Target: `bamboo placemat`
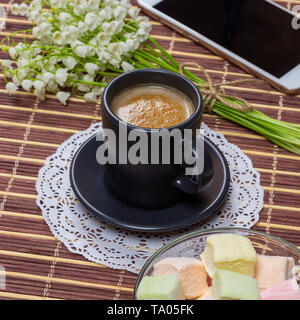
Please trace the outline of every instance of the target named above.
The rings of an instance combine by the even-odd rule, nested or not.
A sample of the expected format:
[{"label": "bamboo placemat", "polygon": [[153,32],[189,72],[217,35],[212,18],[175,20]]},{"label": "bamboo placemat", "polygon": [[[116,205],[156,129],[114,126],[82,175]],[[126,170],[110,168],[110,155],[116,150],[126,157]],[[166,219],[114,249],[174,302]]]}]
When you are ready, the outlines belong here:
[{"label": "bamboo placemat", "polygon": [[[35,202],[36,196],[35,184],[37,175],[46,157],[54,153],[57,147],[71,135],[79,130],[83,130],[101,119],[99,106],[73,98],[66,107],[61,106],[51,94],[45,102],[37,103],[33,95],[23,92],[10,96],[5,92],[3,75],[0,79],[0,257],[0,264],[6,268],[6,290],[0,292],[0,299],[131,299],[136,275],[126,271],[115,270],[88,261],[79,255],[70,253],[63,244],[53,237]],[[239,146],[253,161],[254,166],[261,175],[261,183],[265,191],[264,208],[260,215],[260,220],[254,228],[279,236],[300,247],[300,157],[275,146],[260,136],[250,131],[214,115],[206,115],[202,118],[210,128],[222,132],[230,142]],[[207,68],[213,80],[218,81],[232,80],[250,76],[231,64],[159,23],[151,20],[153,25],[152,36],[180,61],[195,61]],[[250,84],[237,87],[227,87],[228,93],[248,99],[258,109],[278,119],[300,123],[300,96],[292,97],[286,96],[275,90],[268,91],[263,85]],[[1,31],[1,38],[11,31],[31,28],[24,18],[13,16],[7,11],[6,28]],[[300,1],[281,0],[280,4],[290,9]],[[8,9],[12,1],[2,1],[0,5]],[[0,59],[7,58],[7,54],[1,53]]]}]

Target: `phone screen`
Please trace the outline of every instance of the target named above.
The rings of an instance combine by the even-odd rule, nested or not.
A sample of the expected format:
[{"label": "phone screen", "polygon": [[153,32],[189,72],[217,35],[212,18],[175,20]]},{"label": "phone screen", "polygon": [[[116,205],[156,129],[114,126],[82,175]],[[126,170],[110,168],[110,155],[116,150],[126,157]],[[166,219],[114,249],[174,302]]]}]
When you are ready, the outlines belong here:
[{"label": "phone screen", "polygon": [[153,7],[204,36],[241,57],[252,63],[276,77],[280,78],[299,64],[300,64],[300,29],[296,30],[291,23],[294,16],[263,0],[211,0],[207,1],[195,0],[164,0]]}]

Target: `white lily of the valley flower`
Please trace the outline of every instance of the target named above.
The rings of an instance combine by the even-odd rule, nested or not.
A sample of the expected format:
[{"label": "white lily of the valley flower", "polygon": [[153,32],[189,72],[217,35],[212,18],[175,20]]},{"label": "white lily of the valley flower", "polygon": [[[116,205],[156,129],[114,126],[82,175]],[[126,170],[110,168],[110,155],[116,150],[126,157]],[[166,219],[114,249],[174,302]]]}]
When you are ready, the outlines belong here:
[{"label": "white lily of the valley flower", "polygon": [[47,23],[48,22],[48,18],[44,15],[39,15],[34,21],[37,26],[38,26],[43,23]]},{"label": "white lily of the valley flower", "polygon": [[20,42],[15,46],[15,49],[18,51],[20,51],[26,48],[26,45],[24,43]]},{"label": "white lily of the valley flower", "polygon": [[38,19],[40,15],[40,11],[36,9],[34,10],[30,10],[28,14],[28,17],[30,21],[37,21],[37,19]]},{"label": "white lily of the valley flower", "polygon": [[108,44],[107,49],[109,52],[115,55],[120,55],[119,48],[119,42],[112,42]]},{"label": "white lily of the valley flower", "polygon": [[132,7],[128,10],[128,14],[132,19],[136,19],[138,16],[140,12],[140,9],[138,8]]},{"label": "white lily of the valley flower", "polygon": [[6,85],[6,90],[8,91],[9,95],[10,95],[15,92],[17,91],[18,87],[15,83],[11,82],[8,82]]},{"label": "white lily of the valley flower", "polygon": [[66,69],[61,68],[56,71],[55,78],[57,82],[60,86],[63,86],[64,85],[66,81],[68,76],[68,73],[67,69]]},{"label": "white lily of the valley flower", "polygon": [[146,16],[140,16],[139,14],[139,16],[135,18],[136,22],[140,23],[143,22],[149,22],[149,18]]},{"label": "white lily of the valley flower", "polygon": [[33,83],[33,85],[35,89],[36,90],[40,92],[41,90],[42,92],[45,87],[45,85],[43,81],[39,80],[35,80]]},{"label": "white lily of the valley flower", "polygon": [[117,20],[119,21],[114,21],[114,26],[115,30],[114,28],[116,34],[120,33],[122,30],[124,26],[124,21],[122,20]]},{"label": "white lily of the valley flower", "polygon": [[24,79],[26,80],[23,80],[21,84],[22,88],[26,91],[30,91],[33,85],[32,81],[28,79]]},{"label": "white lily of the valley flower", "polygon": [[32,29],[32,33],[34,37],[35,38],[40,39],[42,35],[41,32],[40,28],[37,26]]},{"label": "white lily of the valley flower", "polygon": [[8,78],[12,78],[12,75],[9,71],[5,70],[4,71],[5,77]]},{"label": "white lily of the valley flower", "polygon": [[100,10],[98,14],[99,18],[101,18],[101,22],[102,21],[106,19],[107,20],[111,20],[113,14],[113,10],[112,8],[108,6],[108,7],[103,8],[105,9]]},{"label": "white lily of the valley flower", "polygon": [[90,0],[89,3],[90,11],[94,11],[96,9],[98,10],[99,9],[100,1],[98,0]]},{"label": "white lily of the valley flower", "polygon": [[118,68],[120,64],[120,61],[119,60],[115,58],[111,58],[109,61],[109,63],[113,66]]},{"label": "white lily of the valley flower", "polygon": [[96,92],[91,92],[93,91],[89,92],[84,95],[84,99],[87,101],[92,102],[97,102],[97,97],[95,93]]},{"label": "white lily of the valley flower", "polygon": [[33,87],[35,88],[34,93],[38,99],[39,98],[40,100],[44,100],[45,94],[45,85],[43,81],[39,80],[35,80],[33,83]]},{"label": "white lily of the valley flower", "polygon": [[73,19],[71,15],[65,12],[61,12],[58,17],[59,21],[63,24],[67,24],[73,20],[71,19]]},{"label": "white lily of the valley flower", "polygon": [[11,13],[14,15],[18,15],[20,11],[20,9],[19,4],[15,3],[11,5]]},{"label": "white lily of the valley flower", "polygon": [[96,37],[92,38],[89,42],[90,46],[95,47],[99,46],[98,45],[98,42]]},{"label": "white lily of the valley flower", "polygon": [[46,22],[44,22],[40,24],[39,27],[40,31],[42,36],[47,35],[51,32],[52,28],[53,28],[51,24]]},{"label": "white lily of the valley flower", "polygon": [[90,86],[85,84],[78,84],[77,89],[82,92],[89,92],[90,90]]},{"label": "white lily of the valley flower", "polygon": [[2,66],[5,68],[10,69],[12,64],[12,61],[8,59],[3,59],[1,62]]},{"label": "white lily of the valley flower", "polygon": [[63,32],[57,31],[53,33],[52,38],[54,43],[58,45],[62,45],[63,44],[66,42],[66,38],[65,34],[61,33]]},{"label": "white lily of the valley flower", "polygon": [[28,9],[29,9],[28,5],[25,4],[25,3],[21,3],[23,4],[20,4],[19,9],[19,14],[22,16],[26,16],[28,13]]},{"label": "white lily of the valley flower", "polygon": [[79,57],[86,58],[88,56],[89,50],[87,46],[78,46],[77,48],[76,46],[75,52]]},{"label": "white lily of the valley flower", "polygon": [[79,21],[78,24],[78,29],[80,33],[80,34],[84,34],[85,32],[89,30],[89,29],[88,25],[84,22],[83,21]]},{"label": "white lily of the valley flower", "polygon": [[17,76],[20,81],[20,79],[23,80],[26,76],[27,75],[25,70],[24,69],[20,69],[22,70],[17,71]]},{"label": "white lily of the valley flower", "polygon": [[119,47],[118,52],[119,50],[120,55],[124,55],[128,53],[129,51],[130,53],[130,49],[129,46],[126,42],[120,41],[119,43]]},{"label": "white lily of the valley flower", "polygon": [[97,36],[97,40],[100,46],[101,45],[106,45],[110,42],[111,38],[111,35],[108,34],[104,32],[100,32]]},{"label": "white lily of the valley flower", "polygon": [[85,17],[85,23],[89,28],[92,31],[98,26],[100,18],[99,17],[99,16],[92,12],[88,12]]},{"label": "white lily of the valley flower", "polygon": [[76,65],[77,64],[77,60],[73,57],[69,56],[70,57],[64,58],[62,60],[63,64],[65,65],[68,70],[72,70]]},{"label": "white lily of the valley flower", "polygon": [[148,33],[151,31],[151,27],[152,27],[150,23],[143,21],[139,24],[139,27],[143,30]]},{"label": "white lily of the valley flower", "polygon": [[94,80],[94,76],[89,74],[87,74],[83,76],[83,80],[89,82],[93,82]]},{"label": "white lily of the valley flower", "polygon": [[35,89],[34,91],[34,95],[41,101],[43,101],[45,98],[45,87],[42,91],[41,89],[40,91]]},{"label": "white lily of the valley flower", "polygon": [[125,61],[123,61],[121,65],[121,66],[124,71],[125,72],[129,71],[134,70],[134,66],[129,63]]},{"label": "white lily of the valley flower", "polygon": [[136,50],[139,47],[140,43],[138,40],[134,39],[130,39],[126,41],[126,45],[127,44],[129,49],[131,52]]},{"label": "white lily of the valley flower", "polygon": [[110,35],[116,34],[121,32],[124,25],[124,22],[122,21],[113,21],[109,22],[106,22],[102,24],[102,28],[103,32],[104,32]]},{"label": "white lily of the valley flower", "polygon": [[19,58],[16,63],[18,67],[18,68],[22,68],[28,65],[29,64],[29,60],[26,58],[22,58],[24,57],[20,58]]},{"label": "white lily of the valley flower", "polygon": [[64,37],[64,44],[69,44],[73,43],[78,40],[77,39],[80,33],[80,30],[74,26],[69,26],[63,29],[62,28],[62,33]]},{"label": "white lily of the valley flower", "polygon": [[116,20],[122,20],[126,17],[127,13],[127,11],[124,7],[120,6],[116,7],[113,11],[113,15]]},{"label": "white lily of the valley flower", "polygon": [[78,40],[74,41],[70,43],[72,49],[74,49],[78,47],[79,46],[84,46],[86,45],[82,42]]},{"label": "white lily of the valley flower", "polygon": [[57,92],[56,96],[59,101],[64,105],[66,105],[66,103],[70,95],[70,93],[68,92],[61,91]]},{"label": "white lily of the valley flower", "polygon": [[121,0],[120,3],[121,6],[127,9],[128,9],[132,6],[131,5],[129,0]]},{"label": "white lily of the valley flower", "polygon": [[49,72],[44,72],[42,75],[42,82],[43,80],[44,84],[47,84],[56,77],[55,76],[53,73]]},{"label": "white lily of the valley flower", "polygon": [[16,57],[17,51],[14,47],[10,47],[8,52],[9,52],[10,57],[13,59],[17,58]]},{"label": "white lily of the valley flower", "polygon": [[142,42],[143,41],[147,40],[148,36],[148,34],[145,30],[140,28],[140,30],[139,28],[136,34],[136,38],[140,41]]},{"label": "white lily of the valley flower", "polygon": [[88,74],[93,75],[94,75],[97,70],[99,69],[98,65],[91,63],[86,63],[84,67],[85,69],[88,73]]},{"label": "white lily of the valley flower", "polygon": [[59,90],[59,88],[55,80],[50,80],[47,86],[47,87],[50,91],[54,91],[55,92]]},{"label": "white lily of the valley flower", "polygon": [[96,96],[101,96],[104,90],[104,87],[100,87],[96,86],[92,89],[92,92],[94,92]]},{"label": "white lily of the valley flower", "polygon": [[98,59],[99,57],[100,62],[104,64],[108,62],[111,58],[111,54],[108,51],[104,50],[99,50],[101,51],[97,51]]}]

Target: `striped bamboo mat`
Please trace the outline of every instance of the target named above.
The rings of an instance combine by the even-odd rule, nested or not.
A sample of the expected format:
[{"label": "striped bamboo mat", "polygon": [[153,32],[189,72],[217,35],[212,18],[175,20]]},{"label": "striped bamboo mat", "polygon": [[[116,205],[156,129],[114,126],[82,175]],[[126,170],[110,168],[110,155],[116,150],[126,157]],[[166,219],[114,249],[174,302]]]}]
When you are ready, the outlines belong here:
[{"label": "striped bamboo mat", "polygon": [[[23,92],[10,96],[5,92],[2,74],[0,80],[0,260],[0,264],[5,266],[7,279],[6,290],[0,292],[0,299],[131,299],[136,275],[126,271],[115,270],[87,261],[81,256],[70,253],[63,244],[53,237],[48,227],[45,223],[35,202],[36,196],[35,184],[37,175],[46,157],[54,153],[59,144],[75,132],[85,129],[95,122],[101,119],[99,106],[73,98],[66,107],[60,106],[51,94],[46,101],[37,103],[33,95]],[[260,216],[260,220],[255,229],[265,231],[281,237],[300,247],[300,157],[278,148],[255,133],[213,115],[204,115],[204,120],[212,129],[222,132],[230,142],[236,144],[252,159],[254,166],[261,174],[261,183],[265,191],[264,208]],[[152,36],[180,61],[194,61],[206,67],[212,78],[216,81],[233,80],[250,76],[234,66],[157,22],[152,20],[153,26]],[[269,91],[262,85],[249,84],[238,87],[228,87],[227,92],[247,99],[257,108],[275,118],[300,123],[300,96],[288,97],[274,90]],[[7,13],[6,28],[1,31],[1,38],[14,30],[31,28],[29,23],[23,18],[13,16]],[[290,9],[300,1],[281,0],[280,4]],[[0,5],[8,9],[12,2],[1,0]],[[0,53],[0,59],[7,58],[6,54]]]}]

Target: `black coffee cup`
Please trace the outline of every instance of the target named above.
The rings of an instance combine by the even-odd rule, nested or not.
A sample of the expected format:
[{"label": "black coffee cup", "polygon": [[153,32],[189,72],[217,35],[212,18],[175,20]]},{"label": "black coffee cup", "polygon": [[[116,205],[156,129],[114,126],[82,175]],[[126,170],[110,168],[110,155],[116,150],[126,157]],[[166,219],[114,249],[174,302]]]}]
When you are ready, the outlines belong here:
[{"label": "black coffee cup", "polygon": [[[176,73],[159,69],[141,69],[122,74],[111,81],[104,90],[101,103],[102,113],[103,128],[113,130],[117,138],[116,144],[117,158],[116,164],[106,164],[106,170],[105,175],[109,186],[116,197],[132,206],[151,209],[168,207],[180,200],[187,194],[191,195],[200,193],[206,182],[205,173],[193,178],[184,174],[185,164],[181,165],[175,164],[172,158],[169,164],[163,164],[160,157],[159,163],[137,164],[128,163],[123,165],[119,163],[120,154],[118,153],[119,145],[119,134],[120,126],[125,125],[127,136],[132,129],[144,131],[149,137],[149,142],[151,133],[160,131],[162,129],[156,129],[140,128],[124,122],[113,113],[110,106],[114,97],[124,90],[135,86],[151,84],[166,85],[182,92],[192,101],[194,108],[194,113],[185,121],[173,127],[164,129],[171,130],[175,128],[182,131],[185,129],[192,129],[193,135],[197,134],[195,130],[200,128],[203,109],[203,100],[201,94],[196,86],[186,78]],[[151,150],[150,144],[147,146],[149,159],[151,159]],[[128,142],[126,153],[130,148],[134,142]],[[173,142],[171,149],[175,146]]]}]

